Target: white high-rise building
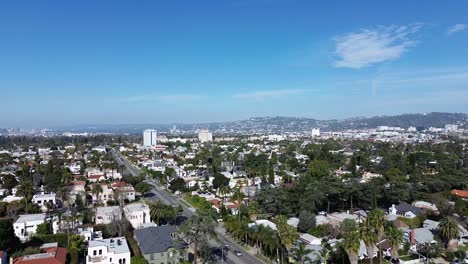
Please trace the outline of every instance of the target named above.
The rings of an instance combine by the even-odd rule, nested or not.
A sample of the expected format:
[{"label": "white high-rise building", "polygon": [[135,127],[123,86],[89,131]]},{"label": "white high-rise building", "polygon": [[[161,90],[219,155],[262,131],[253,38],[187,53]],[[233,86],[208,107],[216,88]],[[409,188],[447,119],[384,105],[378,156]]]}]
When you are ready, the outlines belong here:
[{"label": "white high-rise building", "polygon": [[145,147],[154,146],[157,144],[157,131],[153,129],[146,129],[143,133],[143,144]]},{"label": "white high-rise building", "polygon": [[319,137],[320,135],[320,128],[312,128],[311,132],[311,136],[314,137]]},{"label": "white high-rise building", "polygon": [[201,143],[210,142],[213,140],[212,137],[212,133],[207,129],[203,129],[198,132],[198,138]]}]

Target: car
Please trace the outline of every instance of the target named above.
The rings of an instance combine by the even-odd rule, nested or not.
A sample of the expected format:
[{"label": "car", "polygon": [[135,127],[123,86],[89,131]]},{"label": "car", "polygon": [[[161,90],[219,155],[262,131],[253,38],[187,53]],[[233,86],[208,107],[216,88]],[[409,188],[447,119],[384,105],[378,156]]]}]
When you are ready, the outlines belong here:
[{"label": "car", "polygon": [[233,253],[237,256],[239,257],[242,256],[242,252],[238,250],[234,250]]}]

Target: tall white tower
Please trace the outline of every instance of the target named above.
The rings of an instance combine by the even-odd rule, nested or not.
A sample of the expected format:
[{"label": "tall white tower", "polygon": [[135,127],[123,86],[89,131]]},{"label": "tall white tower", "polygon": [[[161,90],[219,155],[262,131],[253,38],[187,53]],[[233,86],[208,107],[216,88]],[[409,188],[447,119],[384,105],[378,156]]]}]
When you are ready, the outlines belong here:
[{"label": "tall white tower", "polygon": [[212,141],[212,133],[207,129],[203,129],[198,132],[198,136],[199,140],[201,143],[210,142]]},{"label": "tall white tower", "polygon": [[143,145],[147,147],[151,146],[155,146],[157,143],[157,131],[153,129],[145,129],[143,133]]},{"label": "tall white tower", "polygon": [[312,128],[311,132],[311,136],[314,137],[319,137],[320,135],[320,128]]}]

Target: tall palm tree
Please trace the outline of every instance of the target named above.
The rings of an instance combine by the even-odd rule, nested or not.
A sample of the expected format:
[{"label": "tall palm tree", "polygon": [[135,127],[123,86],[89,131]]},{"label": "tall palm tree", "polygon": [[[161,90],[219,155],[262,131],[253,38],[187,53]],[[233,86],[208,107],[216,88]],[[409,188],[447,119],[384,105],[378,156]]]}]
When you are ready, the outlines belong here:
[{"label": "tall palm tree", "polygon": [[388,244],[391,246],[391,255],[396,258],[398,258],[398,251],[399,247],[403,240],[403,234],[401,230],[395,227],[391,226],[385,232]]},{"label": "tall palm tree", "polygon": [[98,183],[93,186],[92,193],[96,195],[96,199],[98,202],[99,203],[100,201],[99,194],[103,193],[103,189],[101,185]]},{"label": "tall palm tree", "polygon": [[258,203],[259,202],[254,201],[250,201],[248,205],[248,211],[250,220],[254,221],[257,220],[257,215],[258,215],[260,211],[260,207]]},{"label": "tall palm tree", "polygon": [[382,263],[382,257],[381,242],[383,238],[384,234],[385,218],[385,213],[386,212],[381,209],[375,209],[370,212],[368,217],[368,221],[370,221],[370,226],[376,231],[377,235],[377,240],[379,248],[379,263]]},{"label": "tall palm tree", "polygon": [[228,186],[222,186],[219,188],[219,192],[223,197],[223,203],[226,203],[226,197],[230,192],[231,194],[231,188]]},{"label": "tall palm tree", "polygon": [[351,264],[357,264],[358,262],[358,255],[360,247],[360,240],[359,233],[357,230],[353,230],[345,233],[343,238],[342,245],[343,248],[346,252],[348,256],[349,260]]},{"label": "tall palm tree", "polygon": [[25,203],[25,211],[27,214],[28,210],[28,202],[32,197],[35,191],[35,189],[31,181],[27,180],[23,180],[25,181],[21,181],[19,185],[16,193],[24,197]]},{"label": "tall palm tree", "polygon": [[373,264],[374,247],[377,239],[377,234],[370,224],[370,221],[365,221],[360,227],[359,229],[361,238],[362,238],[366,246],[367,250],[368,256],[370,259],[370,263]]},{"label": "tall palm tree", "polygon": [[287,253],[291,248],[294,243],[298,238],[298,234],[296,229],[288,224],[287,223],[287,218],[283,215],[278,215],[274,220],[276,224],[279,238],[280,242],[283,247],[281,248],[282,252],[283,255],[284,250],[285,248]]},{"label": "tall palm tree", "polygon": [[295,257],[298,261],[299,263],[303,264],[311,261],[311,260],[307,255],[311,253],[312,253],[313,250],[312,249],[308,249],[306,248],[304,243],[300,242],[297,246],[293,247],[292,247],[291,251],[294,258]]},{"label": "tall palm tree", "polygon": [[194,263],[197,264],[198,252],[202,246],[207,244],[209,239],[217,239],[215,228],[217,225],[217,221],[209,211],[205,210],[197,210],[196,214],[182,224],[178,232],[182,239],[183,239],[189,244],[193,244],[195,249],[194,252]]},{"label": "tall palm tree", "polygon": [[448,248],[450,244],[450,243],[453,239],[457,239],[459,236],[459,229],[457,220],[453,217],[452,216],[448,216],[442,220],[438,226],[438,231],[441,237],[444,241],[446,244]]},{"label": "tall palm tree", "polygon": [[231,196],[232,199],[235,200],[238,207],[239,223],[241,220],[241,215],[240,206],[243,200],[246,196],[245,195],[241,190],[240,188],[235,188]]}]

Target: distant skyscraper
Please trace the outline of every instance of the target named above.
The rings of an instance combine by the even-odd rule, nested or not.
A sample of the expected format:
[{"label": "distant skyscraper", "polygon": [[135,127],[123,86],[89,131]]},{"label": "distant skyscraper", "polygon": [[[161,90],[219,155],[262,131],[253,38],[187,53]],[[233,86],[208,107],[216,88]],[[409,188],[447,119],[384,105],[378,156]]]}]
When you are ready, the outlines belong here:
[{"label": "distant skyscraper", "polygon": [[147,147],[151,146],[155,146],[157,143],[157,131],[153,129],[145,129],[143,133],[143,145]]},{"label": "distant skyscraper", "polygon": [[199,131],[198,136],[199,140],[201,143],[210,142],[212,141],[212,133],[207,129],[203,129]]},{"label": "distant skyscraper", "polygon": [[311,136],[314,137],[319,137],[320,135],[320,128],[312,128],[311,132]]}]

